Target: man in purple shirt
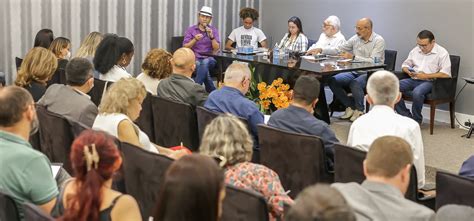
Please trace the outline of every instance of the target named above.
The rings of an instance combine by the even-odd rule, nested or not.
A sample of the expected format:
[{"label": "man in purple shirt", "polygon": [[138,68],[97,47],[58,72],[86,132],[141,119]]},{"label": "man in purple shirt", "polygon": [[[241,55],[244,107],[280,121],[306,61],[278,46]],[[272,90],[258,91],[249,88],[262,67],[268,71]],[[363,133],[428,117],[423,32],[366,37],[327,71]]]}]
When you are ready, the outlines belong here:
[{"label": "man in purple shirt", "polygon": [[217,29],[209,24],[212,18],[212,8],[205,6],[203,6],[198,14],[198,19],[199,23],[190,27],[186,30],[184,39],[183,46],[189,48],[193,50],[196,56],[196,76],[194,79],[196,83],[200,84],[204,83],[207,92],[210,92],[216,89],[210,76],[209,70],[215,67],[216,63],[216,59],[200,54],[202,53],[215,51],[219,49],[220,41],[219,35]]}]

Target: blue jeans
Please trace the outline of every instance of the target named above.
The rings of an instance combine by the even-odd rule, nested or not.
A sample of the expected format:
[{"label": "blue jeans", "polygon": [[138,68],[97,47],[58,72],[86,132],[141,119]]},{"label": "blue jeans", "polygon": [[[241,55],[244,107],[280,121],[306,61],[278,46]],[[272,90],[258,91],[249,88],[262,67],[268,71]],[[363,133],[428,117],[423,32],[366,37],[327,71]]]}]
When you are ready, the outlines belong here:
[{"label": "blue jeans", "polygon": [[[365,95],[364,90],[366,86],[367,82],[367,74],[363,74],[355,72],[344,72],[331,77],[329,81],[329,86],[333,92],[336,98],[342,102],[346,107],[350,107],[363,112],[364,110],[364,97]],[[349,86],[353,97],[353,100],[349,97],[343,88]]]},{"label": "blue jeans", "polygon": [[404,116],[410,117],[416,121],[421,124],[423,119],[423,117],[421,113],[426,95],[431,92],[432,88],[432,81],[418,80],[409,78],[400,80],[400,92],[404,95],[412,97],[413,100],[411,113],[407,108],[402,98],[395,106],[396,112]]},{"label": "blue jeans", "polygon": [[204,83],[207,92],[210,92],[216,89],[212,80],[210,76],[209,70],[214,68],[216,64],[217,63],[215,59],[211,57],[207,57],[209,58],[197,59],[196,64],[196,75],[194,79],[194,81],[198,84],[202,85]]}]

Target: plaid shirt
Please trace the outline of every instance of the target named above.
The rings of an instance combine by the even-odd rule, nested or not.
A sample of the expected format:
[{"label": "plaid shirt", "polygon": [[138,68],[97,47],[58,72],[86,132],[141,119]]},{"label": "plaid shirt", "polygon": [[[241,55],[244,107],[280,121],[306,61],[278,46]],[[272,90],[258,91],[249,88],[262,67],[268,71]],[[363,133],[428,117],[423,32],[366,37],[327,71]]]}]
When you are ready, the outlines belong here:
[{"label": "plaid shirt", "polygon": [[277,46],[281,49],[286,49],[290,51],[306,52],[306,51],[308,47],[308,40],[306,36],[302,33],[300,33],[296,39],[297,40],[291,41],[289,36],[287,32],[282,40],[281,40],[279,45]]}]

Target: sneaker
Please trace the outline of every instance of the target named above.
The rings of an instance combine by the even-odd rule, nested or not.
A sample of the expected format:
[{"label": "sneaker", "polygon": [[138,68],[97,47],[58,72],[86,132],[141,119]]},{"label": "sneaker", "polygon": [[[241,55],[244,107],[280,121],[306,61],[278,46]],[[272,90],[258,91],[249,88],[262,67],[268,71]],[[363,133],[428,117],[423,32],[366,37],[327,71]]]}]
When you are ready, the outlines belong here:
[{"label": "sneaker", "polygon": [[347,107],[345,111],[344,115],[343,115],[339,118],[343,119],[347,119],[351,118],[352,114],[353,116],[354,111],[351,107]]},{"label": "sneaker", "polygon": [[364,114],[364,112],[357,110],[355,110],[351,118],[350,119],[351,122],[353,122],[362,115]]}]

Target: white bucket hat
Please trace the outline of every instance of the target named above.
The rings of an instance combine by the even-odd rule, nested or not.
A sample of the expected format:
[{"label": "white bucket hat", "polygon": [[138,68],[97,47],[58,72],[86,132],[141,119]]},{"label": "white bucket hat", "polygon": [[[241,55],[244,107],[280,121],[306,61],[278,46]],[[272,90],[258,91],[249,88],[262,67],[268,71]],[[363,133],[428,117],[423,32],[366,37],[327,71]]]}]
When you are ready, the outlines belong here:
[{"label": "white bucket hat", "polygon": [[212,8],[207,6],[203,6],[200,11],[199,14],[207,16],[212,17]]}]

